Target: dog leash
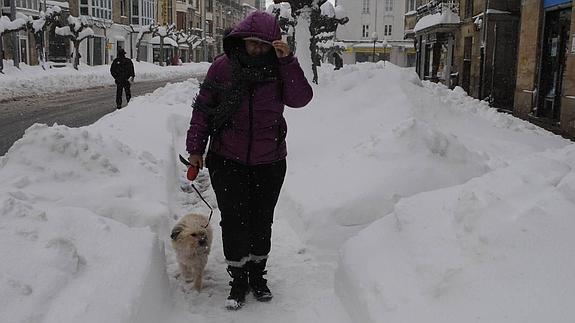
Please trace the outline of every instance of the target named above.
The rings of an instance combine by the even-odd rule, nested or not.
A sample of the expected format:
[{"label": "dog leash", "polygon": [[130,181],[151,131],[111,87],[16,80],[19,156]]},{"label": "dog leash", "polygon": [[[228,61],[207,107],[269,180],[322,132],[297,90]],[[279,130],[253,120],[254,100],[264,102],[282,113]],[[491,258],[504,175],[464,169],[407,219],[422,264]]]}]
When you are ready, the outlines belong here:
[{"label": "dog leash", "polygon": [[[212,217],[213,213],[213,209],[210,205],[204,198],[196,187],[193,183],[194,178],[197,174],[197,167],[193,165],[186,159],[181,155],[179,155],[179,159],[184,165],[188,167],[188,178],[192,187],[198,195],[203,202],[207,205],[210,210],[210,214],[209,217],[208,222],[204,228],[208,227]],[[190,167],[195,169],[194,172],[190,171]],[[190,176],[194,176],[191,179]],[[189,174],[193,173],[193,175]]]}]

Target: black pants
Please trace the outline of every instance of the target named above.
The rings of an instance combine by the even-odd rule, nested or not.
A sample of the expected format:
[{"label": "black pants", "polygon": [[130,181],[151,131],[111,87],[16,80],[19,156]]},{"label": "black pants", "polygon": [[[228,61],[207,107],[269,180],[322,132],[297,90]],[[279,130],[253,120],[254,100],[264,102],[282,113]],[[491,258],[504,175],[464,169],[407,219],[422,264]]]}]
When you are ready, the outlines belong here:
[{"label": "black pants", "polygon": [[125,90],[126,100],[128,102],[130,101],[131,97],[130,83],[127,79],[126,81],[117,82],[116,85],[117,85],[116,100],[116,105],[117,107],[121,107],[122,103],[122,91]]},{"label": "black pants", "polygon": [[284,179],[286,171],[286,160],[263,165],[249,166],[243,165],[214,154],[209,153],[206,162],[221,214],[221,223],[224,254],[228,265],[235,267],[243,267],[249,260],[257,262],[266,260],[271,248],[271,236],[274,211]]}]

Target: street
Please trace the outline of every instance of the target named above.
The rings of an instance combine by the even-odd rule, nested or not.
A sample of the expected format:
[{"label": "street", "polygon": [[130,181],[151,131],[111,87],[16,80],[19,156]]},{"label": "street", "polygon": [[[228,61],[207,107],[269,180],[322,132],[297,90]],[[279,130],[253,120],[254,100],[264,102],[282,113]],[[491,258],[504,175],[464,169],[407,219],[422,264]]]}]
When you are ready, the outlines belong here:
[{"label": "street", "polygon": [[[115,85],[91,88],[85,90],[61,93],[39,97],[23,98],[13,101],[0,102],[0,156],[4,155],[16,140],[22,137],[26,129],[35,123],[42,123],[50,125],[55,123],[72,127],[78,127],[92,124],[103,116],[116,110],[115,99],[116,89]],[[182,82],[190,77],[159,81],[137,82],[132,85],[132,97],[144,95],[164,86],[168,83]],[[197,74],[195,77],[204,77]]]}]

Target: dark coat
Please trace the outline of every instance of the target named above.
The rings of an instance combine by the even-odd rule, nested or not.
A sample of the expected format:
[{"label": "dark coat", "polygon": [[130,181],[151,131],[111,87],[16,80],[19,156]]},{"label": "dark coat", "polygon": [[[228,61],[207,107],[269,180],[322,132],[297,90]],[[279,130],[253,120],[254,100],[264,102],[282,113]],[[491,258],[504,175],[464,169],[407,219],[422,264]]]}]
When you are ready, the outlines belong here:
[{"label": "dark coat", "polygon": [[118,57],[113,60],[110,68],[111,74],[114,78],[117,85],[118,84],[128,82],[128,79],[135,76],[133,63],[132,63],[131,59],[124,57]]},{"label": "dark coat", "polygon": [[[239,107],[232,116],[228,125],[211,138],[209,150],[219,155],[246,165],[254,165],[271,163],[285,158],[287,154],[286,143],[287,125],[283,115],[285,105],[294,108],[304,107],[312,98],[313,92],[297,60],[293,55],[279,59],[279,79],[255,84],[251,96],[244,97]],[[224,40],[224,48],[229,48],[225,42],[235,41],[239,38],[256,37],[270,42],[281,39],[281,33],[276,18],[264,12],[256,11],[250,15],[235,28]],[[187,137],[187,151],[191,154],[203,155],[210,134],[209,127],[209,121],[207,115],[198,109],[194,109]],[[207,73],[206,79],[224,86],[231,86],[231,61],[227,53],[214,61]],[[214,91],[202,88],[197,98],[204,106],[216,106],[220,101],[220,95]]]}]

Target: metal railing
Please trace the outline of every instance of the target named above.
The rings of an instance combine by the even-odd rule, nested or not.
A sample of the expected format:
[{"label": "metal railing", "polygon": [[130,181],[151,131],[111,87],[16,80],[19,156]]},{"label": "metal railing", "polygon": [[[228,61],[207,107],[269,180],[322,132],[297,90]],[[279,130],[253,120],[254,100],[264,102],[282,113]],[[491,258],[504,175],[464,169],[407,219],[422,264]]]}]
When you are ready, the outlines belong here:
[{"label": "metal railing", "polygon": [[417,8],[417,15],[419,19],[425,16],[443,12],[446,10],[450,10],[454,13],[459,14],[459,0],[431,0],[423,5]]}]

